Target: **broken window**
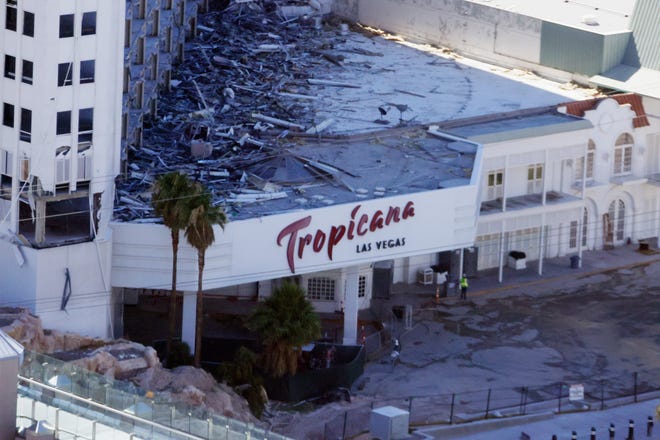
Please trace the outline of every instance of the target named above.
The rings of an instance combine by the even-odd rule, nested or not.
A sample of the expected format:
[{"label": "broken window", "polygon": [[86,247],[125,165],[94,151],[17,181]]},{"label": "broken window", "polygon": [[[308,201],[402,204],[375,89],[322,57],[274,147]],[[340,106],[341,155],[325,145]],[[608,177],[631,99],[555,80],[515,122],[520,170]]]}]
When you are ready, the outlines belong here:
[{"label": "broken window", "polygon": [[129,67],[124,67],[123,80],[123,93],[127,93],[128,92],[128,88],[130,76],[130,72]]},{"label": "broken window", "polygon": [[144,85],[141,81],[137,81],[135,85],[135,89],[134,108],[139,109],[143,108],[144,102]]},{"label": "broken window", "polygon": [[58,85],[59,87],[72,85],[72,71],[73,63],[60,63],[58,66]]},{"label": "broken window", "polygon": [[86,61],[81,61],[80,66],[80,84],[90,83],[94,83],[95,73],[95,60],[84,60]]},{"label": "broken window", "polygon": [[31,37],[34,37],[34,28],[35,22],[34,24],[35,17],[34,13],[24,11],[23,22],[23,35]]},{"label": "broken window", "polygon": [[12,163],[13,157],[11,152],[1,149],[0,150],[0,174],[8,176],[12,176]]},{"label": "broken window", "polygon": [[30,175],[30,160],[28,157],[24,157],[20,159],[20,164],[19,175],[20,181],[27,181]]},{"label": "broken window", "polygon": [[57,135],[71,134],[71,111],[63,111],[57,112],[56,131]]},{"label": "broken window", "polygon": [[96,11],[88,12],[83,13],[81,35],[92,35],[96,33]]},{"label": "broken window", "polygon": [[4,60],[4,77],[11,79],[15,79],[16,69],[16,58],[13,56],[9,55],[5,55]]},{"label": "broken window", "polygon": [[14,105],[6,103],[3,103],[3,125],[4,125],[8,127],[13,127],[14,125]]},{"label": "broken window", "polygon": [[7,6],[6,9],[6,26],[5,26],[7,30],[16,31],[17,29],[17,10],[16,8],[11,6]]},{"label": "broken window", "polygon": [[88,108],[79,110],[78,132],[78,138],[80,142],[91,142],[92,138],[93,126],[93,108]]},{"label": "broken window", "polygon": [[131,27],[131,20],[126,18],[125,23],[124,46],[125,48],[129,48],[130,47]]},{"label": "broken window", "polygon": [[78,159],[77,180],[78,182],[91,180],[92,176],[92,155],[91,142],[83,142],[78,145]]},{"label": "broken window", "polygon": [[181,1],[178,6],[179,6],[178,10],[177,23],[179,26],[183,26],[185,21],[185,2]]},{"label": "broken window", "polygon": [[165,30],[164,35],[164,50],[165,52],[169,52],[171,51],[172,43],[172,31],[171,27],[167,27]]},{"label": "broken window", "polygon": [[31,130],[32,114],[31,110],[21,108],[20,134],[20,140],[26,142],[31,142]]},{"label": "broken window", "polygon": [[74,14],[66,14],[60,15],[59,26],[59,37],[64,38],[73,37],[74,33]]},{"label": "broken window", "polygon": [[69,183],[70,179],[70,164],[69,155],[71,148],[68,146],[61,146],[56,151],[56,184],[60,184]]},{"label": "broken window", "polygon": [[159,18],[159,10],[155,9],[154,9],[151,14],[152,17],[151,28],[150,30],[151,36],[157,36],[159,32],[159,26],[160,22]]},{"label": "broken window", "polygon": [[22,82],[28,84],[33,84],[33,64],[32,62],[27,60],[23,60],[22,63]]},{"label": "broken window", "polygon": [[150,60],[150,79],[153,80],[157,80],[158,70],[158,57],[157,53],[155,53],[151,55]]},{"label": "broken window", "polygon": [[[70,243],[86,241],[91,238],[89,196],[77,196],[71,193],[70,198],[49,200],[49,196],[37,197],[35,201],[36,213],[31,209],[29,204],[24,202],[20,203],[19,233],[39,247],[47,247]],[[36,215],[36,221],[33,221],[33,215]]]},{"label": "broken window", "polygon": [[136,54],[135,63],[138,64],[144,64],[145,42],[144,38],[140,36],[137,40],[136,45]]},{"label": "broken window", "polygon": [[123,139],[127,139],[128,135],[128,116],[127,112],[122,114],[121,125],[121,138]]}]

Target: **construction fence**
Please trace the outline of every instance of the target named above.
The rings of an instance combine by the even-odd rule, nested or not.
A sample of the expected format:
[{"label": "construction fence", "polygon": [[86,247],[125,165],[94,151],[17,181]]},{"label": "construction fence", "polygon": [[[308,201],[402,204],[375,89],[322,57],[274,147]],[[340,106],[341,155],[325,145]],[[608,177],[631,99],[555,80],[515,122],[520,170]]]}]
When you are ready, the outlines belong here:
[{"label": "construction fence", "polygon": [[369,431],[369,423],[372,410],[381,407],[392,406],[409,412],[409,427],[419,427],[431,425],[455,424],[491,418],[514,417],[542,411],[552,410],[557,413],[605,409],[611,401],[615,400],[620,404],[622,399],[637,403],[639,395],[660,390],[660,382],[657,377],[636,372],[627,377],[594,378],[572,383],[559,382],[538,386],[523,386],[515,388],[485,389],[468,392],[374,400],[370,404],[348,410],[326,423],[324,430],[324,440],[349,439]]}]

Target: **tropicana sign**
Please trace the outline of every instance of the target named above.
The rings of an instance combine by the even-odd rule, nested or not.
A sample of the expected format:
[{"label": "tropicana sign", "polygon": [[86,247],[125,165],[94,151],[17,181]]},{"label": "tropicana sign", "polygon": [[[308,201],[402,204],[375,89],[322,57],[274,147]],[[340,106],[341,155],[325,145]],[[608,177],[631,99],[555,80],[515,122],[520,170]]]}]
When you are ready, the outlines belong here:
[{"label": "tropicana sign", "polygon": [[[294,257],[302,259],[306,247],[311,246],[312,252],[319,253],[326,249],[328,258],[332,261],[334,248],[344,240],[352,241],[357,237],[361,237],[393,224],[409,218],[415,215],[414,202],[408,201],[403,208],[394,206],[390,206],[387,211],[377,210],[371,214],[361,212],[362,205],[355,206],[351,211],[350,218],[346,224],[332,225],[328,232],[318,229],[313,233],[304,231],[311,223],[312,219],[310,215],[293,222],[281,230],[277,237],[277,246],[283,246],[282,242],[288,238],[286,249],[287,261],[291,272],[295,273]],[[377,246],[378,250],[405,244],[405,238],[387,241],[388,245]],[[356,252],[361,252],[359,247]]]}]

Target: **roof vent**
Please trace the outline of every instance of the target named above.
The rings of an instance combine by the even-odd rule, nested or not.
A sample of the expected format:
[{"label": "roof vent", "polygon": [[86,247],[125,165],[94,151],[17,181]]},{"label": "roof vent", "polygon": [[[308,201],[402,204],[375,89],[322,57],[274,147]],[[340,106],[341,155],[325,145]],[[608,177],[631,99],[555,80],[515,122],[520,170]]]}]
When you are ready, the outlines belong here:
[{"label": "roof vent", "polygon": [[596,17],[597,16],[590,15],[586,15],[582,17],[582,22],[586,24],[591,26],[595,26],[599,25],[599,23]]}]

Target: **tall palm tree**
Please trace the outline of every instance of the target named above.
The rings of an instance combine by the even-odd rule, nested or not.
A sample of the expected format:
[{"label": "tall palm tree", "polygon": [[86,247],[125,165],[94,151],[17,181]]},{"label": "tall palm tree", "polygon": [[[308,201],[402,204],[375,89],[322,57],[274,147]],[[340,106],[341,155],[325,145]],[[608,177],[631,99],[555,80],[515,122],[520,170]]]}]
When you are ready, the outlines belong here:
[{"label": "tall palm tree", "polygon": [[265,371],[275,377],[280,377],[286,374],[295,374],[297,370],[297,361],[300,354],[301,347],[320,337],[321,329],[319,318],[312,305],[306,297],[303,289],[292,283],[286,283],[274,291],[273,295],[268,298],[256,308],[248,320],[248,328],[258,334],[264,348],[263,357],[263,364]]},{"label": "tall palm tree", "polygon": [[191,211],[190,220],[184,233],[189,244],[197,250],[198,256],[198,283],[196,301],[196,319],[194,364],[197,368],[201,366],[201,343],[203,319],[203,308],[202,287],[203,273],[205,262],[205,253],[208,247],[212,245],[215,240],[215,235],[213,229],[213,225],[219,225],[223,230],[227,219],[226,215],[222,209],[212,204],[212,197],[209,191],[200,183],[195,183],[195,196],[190,199],[189,203],[189,207]]},{"label": "tall palm tree", "polygon": [[194,187],[192,182],[187,175],[176,172],[171,172],[158,177],[153,186],[152,198],[151,203],[157,215],[161,216],[165,225],[170,229],[172,250],[172,279],[169,309],[169,327],[166,352],[168,358],[170,354],[176,326],[176,309],[177,303],[176,296],[178,251],[180,231],[187,226],[190,218],[189,199],[193,194]]}]

